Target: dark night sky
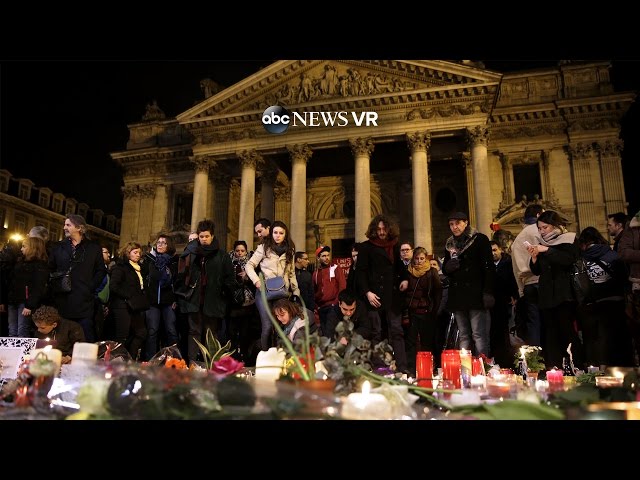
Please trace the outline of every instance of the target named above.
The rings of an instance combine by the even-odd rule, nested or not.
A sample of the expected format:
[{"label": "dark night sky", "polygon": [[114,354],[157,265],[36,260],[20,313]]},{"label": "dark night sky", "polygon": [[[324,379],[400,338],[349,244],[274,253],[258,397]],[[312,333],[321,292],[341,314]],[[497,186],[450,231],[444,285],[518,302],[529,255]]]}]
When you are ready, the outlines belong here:
[{"label": "dark night sky", "polygon": [[[119,169],[108,153],[125,149],[128,136],[127,124],[139,121],[144,113],[146,104],[155,99],[168,116],[175,116],[204,98],[199,85],[200,78],[210,77],[224,86],[229,86],[270,63],[270,60],[202,62],[185,61],[99,62],[5,62],[0,65],[1,93],[0,167],[10,170],[14,176],[31,178],[37,186],[45,186],[110,213],[121,215],[122,201],[120,191],[122,179]],[[623,162],[629,213],[633,214],[640,209],[640,189],[629,188],[639,171],[640,139],[637,132],[640,121],[637,104],[633,104],[622,124],[625,143]],[[611,75],[616,91],[640,90],[640,61],[613,62]],[[556,61],[524,62],[484,61],[487,68],[502,72],[556,64]]]}]

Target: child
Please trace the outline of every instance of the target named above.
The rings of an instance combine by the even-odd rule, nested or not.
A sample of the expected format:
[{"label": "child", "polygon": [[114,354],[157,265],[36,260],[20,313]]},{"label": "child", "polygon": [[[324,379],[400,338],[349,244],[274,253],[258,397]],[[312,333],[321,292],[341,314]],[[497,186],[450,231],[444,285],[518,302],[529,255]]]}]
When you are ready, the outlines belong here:
[{"label": "child", "polygon": [[67,364],[71,362],[71,357],[73,349],[73,345],[77,342],[85,342],[85,338],[83,330],[79,323],[62,318],[55,307],[49,306],[41,306],[32,313],[32,318],[37,328],[36,336],[40,339],[48,338],[57,342],[54,344],[62,353],[62,364]]}]

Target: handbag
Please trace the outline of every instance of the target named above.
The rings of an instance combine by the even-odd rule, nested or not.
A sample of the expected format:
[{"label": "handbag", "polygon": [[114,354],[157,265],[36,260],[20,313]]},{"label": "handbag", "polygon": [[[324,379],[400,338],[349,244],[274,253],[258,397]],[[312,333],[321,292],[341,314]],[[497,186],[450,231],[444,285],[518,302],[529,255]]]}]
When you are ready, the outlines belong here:
[{"label": "handbag", "polygon": [[54,294],[62,294],[71,292],[72,288],[71,279],[71,268],[67,271],[54,272],[50,274],[49,281],[52,290]]},{"label": "handbag", "polygon": [[267,301],[272,301],[288,297],[285,283],[284,278],[280,276],[276,276],[265,280],[265,285]]},{"label": "handbag", "polygon": [[126,303],[131,311],[136,312],[140,312],[148,310],[150,307],[150,303],[148,299],[144,294],[140,293],[136,293],[136,294],[129,298],[125,300]]},{"label": "handbag", "polygon": [[183,285],[174,290],[174,294],[179,297],[183,298],[183,299],[189,301],[192,296],[198,283],[197,278],[193,285]]}]

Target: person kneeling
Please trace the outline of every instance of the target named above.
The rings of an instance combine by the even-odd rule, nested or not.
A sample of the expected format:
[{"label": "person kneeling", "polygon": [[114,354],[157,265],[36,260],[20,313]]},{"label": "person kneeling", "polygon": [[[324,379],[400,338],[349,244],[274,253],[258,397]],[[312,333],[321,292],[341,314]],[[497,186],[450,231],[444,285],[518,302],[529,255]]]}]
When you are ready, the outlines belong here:
[{"label": "person kneeling", "polygon": [[32,318],[37,328],[36,336],[40,339],[47,338],[57,343],[53,344],[62,352],[62,364],[67,364],[71,362],[71,358],[73,347],[76,342],[85,342],[85,338],[83,330],[80,324],[74,321],[65,319],[60,316],[57,309],[51,306],[41,306],[32,313]]}]

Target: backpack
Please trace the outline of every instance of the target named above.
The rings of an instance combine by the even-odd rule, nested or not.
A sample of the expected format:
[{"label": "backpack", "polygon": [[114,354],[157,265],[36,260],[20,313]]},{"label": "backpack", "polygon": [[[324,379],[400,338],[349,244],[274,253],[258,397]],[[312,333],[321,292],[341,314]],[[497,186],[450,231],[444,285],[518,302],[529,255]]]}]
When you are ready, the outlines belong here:
[{"label": "backpack", "polygon": [[588,302],[591,292],[591,282],[587,270],[586,264],[582,258],[580,258],[572,265],[570,273],[571,285],[574,298],[579,306],[584,305]]}]

